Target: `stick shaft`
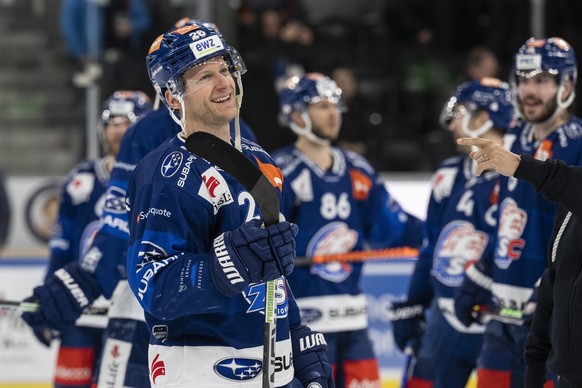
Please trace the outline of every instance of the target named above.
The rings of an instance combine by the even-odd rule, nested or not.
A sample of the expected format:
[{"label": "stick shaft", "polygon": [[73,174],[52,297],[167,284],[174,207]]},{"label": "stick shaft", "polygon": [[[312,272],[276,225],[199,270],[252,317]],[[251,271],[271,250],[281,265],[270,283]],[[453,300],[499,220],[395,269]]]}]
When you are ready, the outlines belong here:
[{"label": "stick shaft", "polygon": [[334,262],[361,262],[379,260],[386,260],[409,259],[418,257],[419,252],[418,249],[407,247],[394,247],[396,248],[391,248],[372,250],[345,252],[347,253],[323,255],[316,255],[312,257],[297,257],[294,264],[298,266],[303,266],[315,264],[320,264]]}]

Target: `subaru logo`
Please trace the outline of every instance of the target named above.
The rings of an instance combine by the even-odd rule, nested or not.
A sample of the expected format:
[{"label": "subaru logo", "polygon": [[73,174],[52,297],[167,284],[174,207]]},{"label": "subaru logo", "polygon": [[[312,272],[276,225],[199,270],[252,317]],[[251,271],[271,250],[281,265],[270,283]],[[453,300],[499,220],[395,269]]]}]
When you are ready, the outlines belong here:
[{"label": "subaru logo", "polygon": [[215,373],[223,378],[233,381],[239,381],[250,380],[258,376],[262,370],[262,361],[257,359],[241,358],[231,358],[233,357],[223,359],[214,364],[214,369]]}]

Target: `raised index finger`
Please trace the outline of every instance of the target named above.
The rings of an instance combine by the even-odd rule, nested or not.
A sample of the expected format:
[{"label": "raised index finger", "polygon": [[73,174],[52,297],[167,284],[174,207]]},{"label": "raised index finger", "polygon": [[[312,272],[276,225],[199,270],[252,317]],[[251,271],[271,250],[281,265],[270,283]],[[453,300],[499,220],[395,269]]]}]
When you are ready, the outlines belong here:
[{"label": "raised index finger", "polygon": [[457,144],[464,145],[475,146],[481,148],[491,143],[491,141],[489,140],[478,138],[473,138],[463,137],[465,138],[461,138],[457,139]]}]

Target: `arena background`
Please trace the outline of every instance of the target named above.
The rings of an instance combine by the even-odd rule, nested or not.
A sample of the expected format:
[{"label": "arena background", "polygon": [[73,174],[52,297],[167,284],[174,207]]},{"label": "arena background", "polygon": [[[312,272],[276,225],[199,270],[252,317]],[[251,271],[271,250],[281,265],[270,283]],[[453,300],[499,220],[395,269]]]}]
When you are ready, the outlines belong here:
[{"label": "arena background", "polygon": [[[513,54],[528,37],[561,36],[571,43],[579,55],[582,50],[582,25],[574,19],[582,14],[582,3],[576,0],[474,0],[323,0],[144,0],[151,12],[151,25],[129,63],[133,76],[120,78],[119,59],[129,53],[107,49],[82,68],[68,53],[59,30],[63,0],[0,0],[0,167],[11,210],[0,219],[0,242],[5,243],[0,252],[0,300],[19,300],[28,295],[43,276],[47,258],[46,239],[61,178],[78,162],[98,154],[98,116],[101,102],[115,89],[141,89],[153,97],[154,93],[147,81],[144,59],[149,43],[178,19],[185,16],[215,21],[225,36],[244,56],[249,72],[244,76],[245,94],[242,116],[257,134],[260,143],[270,151],[293,140],[290,132],[282,128],[277,115],[276,87],[280,77],[297,70],[331,72],[339,67],[351,69],[358,82],[359,104],[352,107],[341,141],[350,146],[358,146],[387,181],[389,190],[408,211],[424,219],[432,171],[442,160],[455,152],[449,133],[438,125],[439,110],[455,85],[467,78],[468,52],[477,47],[489,48],[498,58],[497,76],[507,80]],[[403,296],[414,260],[368,264],[364,281],[370,303],[371,334],[381,363],[385,386],[397,386],[404,359],[394,346],[386,309],[392,299]],[[48,387],[53,366],[55,345],[50,350],[40,346],[16,314],[0,311],[0,387]],[[295,19],[312,32],[312,42],[280,44],[265,38],[264,14],[275,10],[286,24]],[[109,0],[84,0],[97,7],[106,6]],[[579,103],[573,108],[579,116],[581,112]]]}]

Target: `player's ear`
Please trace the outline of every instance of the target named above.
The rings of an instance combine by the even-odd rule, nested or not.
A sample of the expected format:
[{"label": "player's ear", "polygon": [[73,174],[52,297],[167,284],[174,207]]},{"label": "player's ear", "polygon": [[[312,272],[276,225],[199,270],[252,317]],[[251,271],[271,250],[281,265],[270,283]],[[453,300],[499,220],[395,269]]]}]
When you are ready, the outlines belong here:
[{"label": "player's ear", "polygon": [[304,121],[299,112],[295,111],[294,110],[291,114],[291,119],[293,123],[302,128],[304,128],[306,125],[305,121]]},{"label": "player's ear", "polygon": [[169,90],[165,90],[164,96],[169,105],[172,109],[177,110],[181,109],[180,101],[175,97],[173,96]]}]

